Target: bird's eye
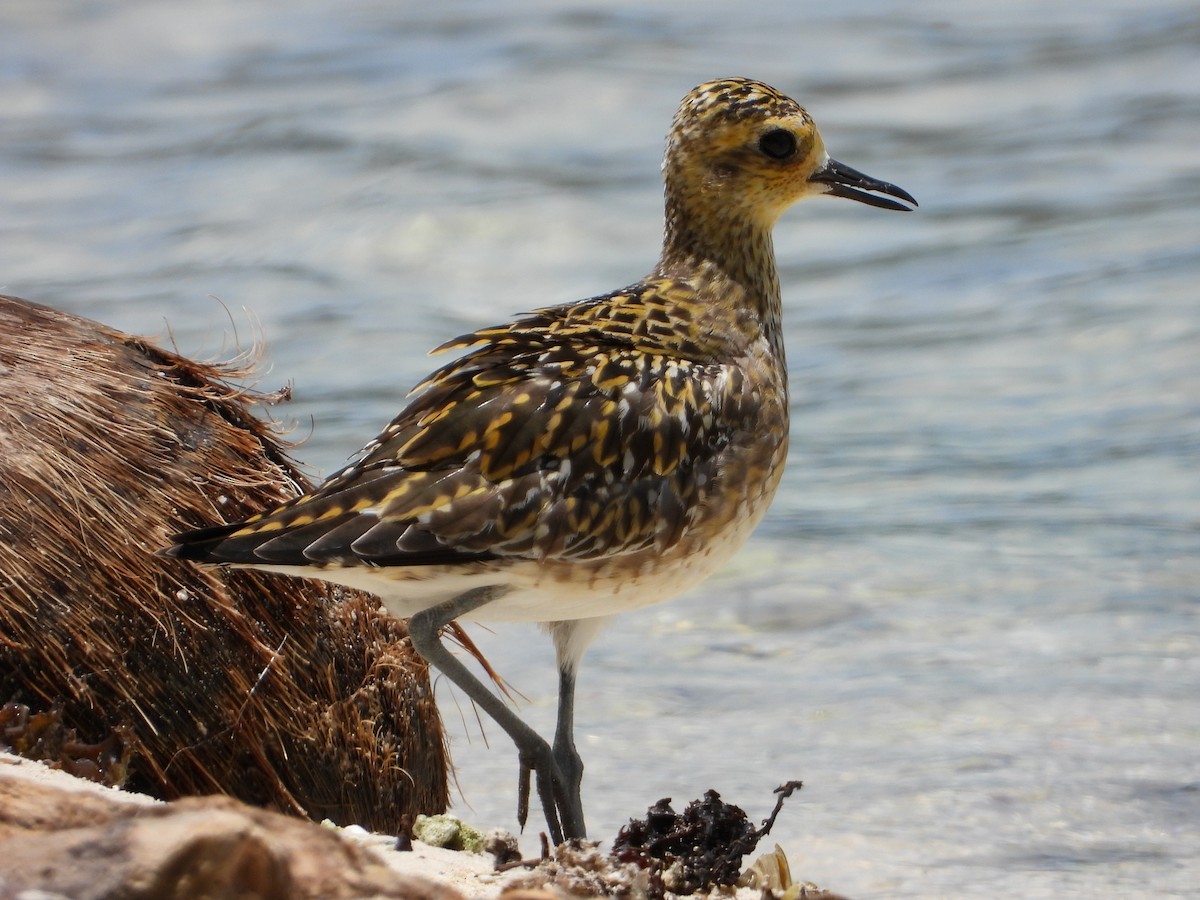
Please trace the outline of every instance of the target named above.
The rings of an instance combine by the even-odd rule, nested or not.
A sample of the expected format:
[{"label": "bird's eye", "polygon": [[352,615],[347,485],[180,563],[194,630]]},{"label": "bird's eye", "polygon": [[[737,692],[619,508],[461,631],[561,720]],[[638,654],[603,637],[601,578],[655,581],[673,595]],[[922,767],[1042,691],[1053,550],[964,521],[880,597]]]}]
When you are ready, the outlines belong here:
[{"label": "bird's eye", "polygon": [[763,134],[758,143],[759,150],[765,155],[772,159],[783,160],[790,158],[795,154],[797,147],[797,141],[794,133],[782,128],[774,128]]}]

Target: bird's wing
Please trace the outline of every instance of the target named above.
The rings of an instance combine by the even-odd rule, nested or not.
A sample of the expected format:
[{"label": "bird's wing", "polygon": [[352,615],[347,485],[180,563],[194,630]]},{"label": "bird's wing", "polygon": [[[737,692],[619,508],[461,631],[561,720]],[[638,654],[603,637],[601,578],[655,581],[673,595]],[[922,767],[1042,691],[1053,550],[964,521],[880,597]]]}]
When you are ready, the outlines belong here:
[{"label": "bird's wing", "polygon": [[417,565],[512,557],[535,559],[591,559],[671,546],[685,532],[719,475],[723,450],[736,430],[754,427],[743,420],[747,389],[737,366],[698,362],[640,348],[625,338],[585,333],[548,335],[543,327],[507,328],[466,335],[457,345],[484,344],[430,376],[421,393],[353,463],[310,494],[238,526],[226,526],[181,535],[171,555],[210,561],[296,565]]}]

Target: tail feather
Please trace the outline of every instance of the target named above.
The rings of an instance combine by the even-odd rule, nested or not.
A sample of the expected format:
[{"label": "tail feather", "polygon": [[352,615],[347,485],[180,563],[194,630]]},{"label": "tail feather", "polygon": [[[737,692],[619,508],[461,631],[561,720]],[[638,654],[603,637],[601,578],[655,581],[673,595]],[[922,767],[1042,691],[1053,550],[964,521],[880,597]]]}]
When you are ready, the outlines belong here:
[{"label": "tail feather", "polygon": [[157,551],[156,556],[206,563],[248,563],[263,562],[254,554],[254,548],[262,539],[244,541],[230,540],[231,536],[244,527],[244,523],[233,523],[180,532],[171,536],[172,545]]},{"label": "tail feather", "polygon": [[[171,536],[172,545],[157,551],[156,556],[210,564],[313,567],[354,565],[394,566],[451,565],[497,559],[493,552],[445,545],[432,534],[404,523],[383,528],[375,517],[348,515],[344,518],[268,530],[257,529],[242,522],[184,531]],[[358,547],[354,539],[371,530],[380,531],[379,541]]]}]

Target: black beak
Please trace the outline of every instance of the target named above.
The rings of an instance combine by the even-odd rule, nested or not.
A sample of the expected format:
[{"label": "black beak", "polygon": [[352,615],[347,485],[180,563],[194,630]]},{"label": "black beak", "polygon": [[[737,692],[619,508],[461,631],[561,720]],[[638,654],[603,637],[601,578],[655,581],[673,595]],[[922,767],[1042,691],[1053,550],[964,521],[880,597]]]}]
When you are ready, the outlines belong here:
[{"label": "black beak", "polygon": [[910,194],[893,184],[872,178],[830,158],[825,167],[810,177],[808,181],[830,185],[826,193],[834,196],[848,198],[880,208],[901,211],[911,211],[910,207],[884,197],[876,196],[876,193],[898,198],[916,207],[918,203]]}]

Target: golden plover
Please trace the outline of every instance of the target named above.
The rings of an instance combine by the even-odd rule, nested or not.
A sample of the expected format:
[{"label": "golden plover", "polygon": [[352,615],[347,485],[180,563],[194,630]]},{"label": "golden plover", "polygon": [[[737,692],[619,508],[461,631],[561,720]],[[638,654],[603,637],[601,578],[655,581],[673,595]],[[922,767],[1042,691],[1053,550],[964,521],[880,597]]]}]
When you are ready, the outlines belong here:
[{"label": "golden plover", "polygon": [[[585,649],[611,615],[666,600],[700,582],[731,556],[761,519],[780,481],[788,444],[789,405],[772,226],[799,199],[827,193],[898,211],[917,205],[909,193],[831,160],[810,117],[796,102],[767,85],[740,77],[701,84],[683,99],[669,133],[665,156],[665,234],[660,261],[648,277],[613,293],[549,308],[451,340],[437,349],[468,351],[418,384],[416,397],[352,463],[312,492],[243,522],[181,533],[165,555],[325,579],[378,594],[391,614],[409,618],[410,639],[420,653],[490,715],[517,744],[521,765],[517,818],[525,824],[531,771],[553,840],[583,837],[582,763],[573,742],[575,676]],[[559,676],[558,721],[552,745],[542,738],[441,644],[439,630],[460,617],[541,622],[555,643]]]}]

